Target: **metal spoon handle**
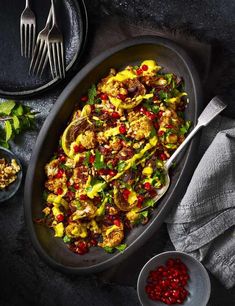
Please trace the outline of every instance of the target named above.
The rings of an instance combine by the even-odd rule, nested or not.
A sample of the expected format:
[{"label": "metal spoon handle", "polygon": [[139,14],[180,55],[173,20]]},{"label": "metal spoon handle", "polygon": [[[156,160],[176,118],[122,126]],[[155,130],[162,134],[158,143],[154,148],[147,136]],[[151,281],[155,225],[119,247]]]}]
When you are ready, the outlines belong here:
[{"label": "metal spoon handle", "polygon": [[188,143],[194,136],[199,130],[201,128],[208,125],[215,117],[225,109],[227,105],[225,104],[216,96],[210,101],[201,114],[198,119],[198,123],[197,124],[194,128],[189,134],[184,141],[167,161],[165,165],[165,167],[168,171],[175,159],[178,155],[185,147]]}]

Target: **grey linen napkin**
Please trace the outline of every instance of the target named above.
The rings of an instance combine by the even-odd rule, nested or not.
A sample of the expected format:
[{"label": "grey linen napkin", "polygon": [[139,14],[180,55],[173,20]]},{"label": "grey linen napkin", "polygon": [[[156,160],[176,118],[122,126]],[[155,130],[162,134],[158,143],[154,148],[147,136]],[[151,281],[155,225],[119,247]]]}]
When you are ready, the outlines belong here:
[{"label": "grey linen napkin", "polygon": [[186,192],[181,201],[166,220],[169,234],[172,242],[177,250],[186,252],[192,255],[198,259],[223,283],[226,288],[231,288],[235,283],[235,181],[235,120],[219,116],[207,127],[203,130],[198,154],[202,157],[192,177]]}]

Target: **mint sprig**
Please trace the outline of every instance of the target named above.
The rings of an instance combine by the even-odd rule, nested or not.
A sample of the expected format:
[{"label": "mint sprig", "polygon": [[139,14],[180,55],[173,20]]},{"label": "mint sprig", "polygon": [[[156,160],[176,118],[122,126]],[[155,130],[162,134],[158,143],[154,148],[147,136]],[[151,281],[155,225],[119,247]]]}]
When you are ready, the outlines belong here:
[{"label": "mint sprig", "polygon": [[4,147],[9,148],[9,141],[14,140],[15,136],[26,130],[33,128],[35,123],[35,118],[36,112],[31,111],[30,107],[23,105],[12,100],[8,100],[0,103],[0,145]]}]

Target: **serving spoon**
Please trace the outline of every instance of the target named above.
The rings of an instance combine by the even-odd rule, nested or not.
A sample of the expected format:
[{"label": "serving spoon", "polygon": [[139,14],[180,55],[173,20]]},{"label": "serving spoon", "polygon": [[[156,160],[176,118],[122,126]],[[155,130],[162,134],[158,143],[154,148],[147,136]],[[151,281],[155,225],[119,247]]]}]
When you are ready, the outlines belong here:
[{"label": "serving spoon", "polygon": [[[160,200],[161,197],[165,194],[168,189],[170,185],[170,183],[169,170],[176,158],[189,142],[202,127],[206,126],[220,113],[228,106],[222,102],[219,97],[216,96],[210,101],[201,114],[198,119],[198,121],[196,125],[186,138],[166,162],[164,166],[165,180],[166,184],[160,189],[158,189],[158,194],[153,199],[155,203]],[[145,210],[149,208],[149,206],[146,206],[141,209],[137,211],[140,212]]]}]

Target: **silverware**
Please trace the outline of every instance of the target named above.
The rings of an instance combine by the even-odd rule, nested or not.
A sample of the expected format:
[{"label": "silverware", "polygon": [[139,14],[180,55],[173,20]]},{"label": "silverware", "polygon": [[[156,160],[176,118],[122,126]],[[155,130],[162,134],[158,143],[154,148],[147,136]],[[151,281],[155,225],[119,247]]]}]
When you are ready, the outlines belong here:
[{"label": "silverware", "polygon": [[30,74],[42,75],[43,72],[48,61],[48,51],[47,38],[50,30],[50,26],[52,14],[52,10],[50,9],[46,24],[43,30],[40,31],[37,38],[36,43],[34,50],[32,59],[30,64],[29,73]]},{"label": "silverware", "polygon": [[65,71],[64,52],[63,41],[63,37],[58,27],[56,19],[55,11],[54,0],[51,0],[52,18],[52,27],[48,35],[48,52],[51,71],[53,78],[59,77],[60,78],[64,78],[65,76]]},{"label": "silverware", "polygon": [[21,54],[22,56],[30,58],[35,44],[36,28],[36,20],[35,15],[31,9],[29,4],[29,0],[26,0],[26,5],[21,15],[20,22],[20,26],[21,46]]},{"label": "silverware", "polygon": [[[165,180],[166,184],[162,188],[158,190],[158,192],[157,196],[153,199],[155,203],[160,200],[161,197],[165,194],[169,187],[170,183],[170,178],[168,172],[173,163],[176,158],[185,147],[188,143],[203,126],[207,126],[215,117],[227,107],[226,103],[225,105],[217,96],[210,101],[199,117],[197,125],[194,128],[189,134],[184,141],[176,150],[172,155],[166,162],[164,168],[165,176]],[[143,208],[138,211],[140,212],[145,210],[149,207],[143,207]]]}]

